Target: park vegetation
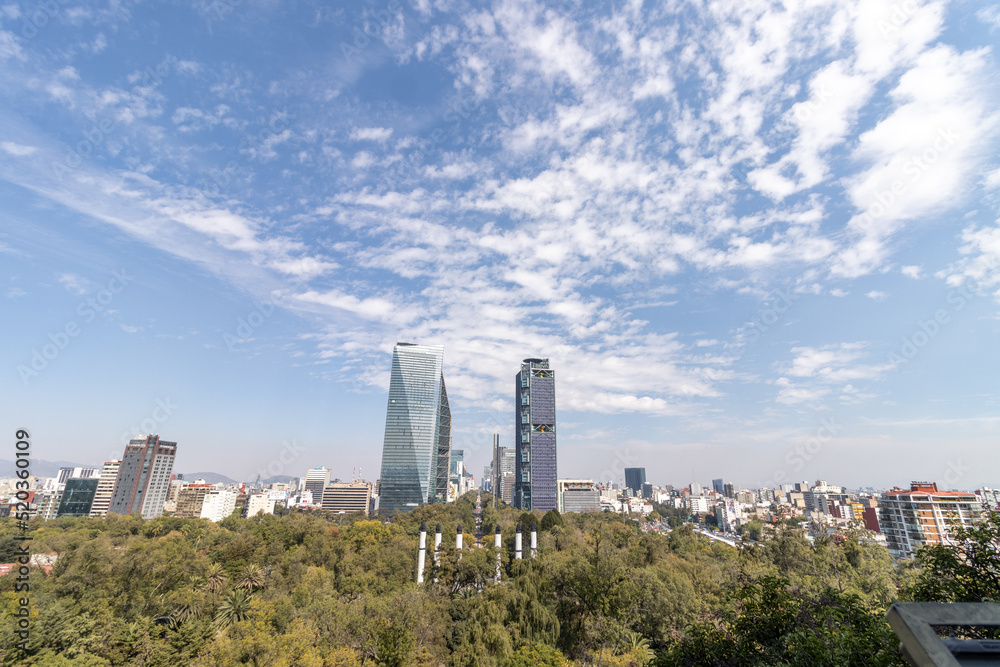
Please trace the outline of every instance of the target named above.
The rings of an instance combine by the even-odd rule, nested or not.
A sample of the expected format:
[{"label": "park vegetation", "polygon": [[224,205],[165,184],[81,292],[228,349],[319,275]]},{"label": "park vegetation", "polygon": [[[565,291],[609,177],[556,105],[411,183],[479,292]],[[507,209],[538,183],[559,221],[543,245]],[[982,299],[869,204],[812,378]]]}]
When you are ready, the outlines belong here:
[{"label": "park vegetation", "polygon": [[[972,561],[930,549],[919,561],[897,562],[861,528],[809,542],[801,528],[785,524],[764,527],[757,541],[745,540],[741,549],[710,541],[677,520],[669,532],[645,531],[641,521],[610,514],[585,515],[529,514],[505,507],[483,509],[484,548],[475,548],[473,503],[467,496],[452,504],[421,507],[391,520],[294,512],[283,516],[230,517],[216,525],[206,520],[163,517],[149,522],[133,516],[31,520],[32,552],[58,552],[59,558],[48,577],[37,571],[31,575],[31,637],[27,654],[16,650],[13,624],[0,625],[0,665],[87,667],[128,665],[226,667],[231,665],[329,667],[358,665],[527,667],[537,665],[673,666],[692,665],[903,665],[897,640],[883,619],[889,604],[904,599],[1000,599],[996,575],[997,518],[975,537],[984,545]],[[420,523],[444,526],[439,562],[429,555],[425,583],[414,583]],[[539,525],[538,557],[514,560],[514,532],[517,525]],[[13,560],[15,524],[0,521],[0,563]],[[493,535],[497,523],[503,532],[502,583],[494,584]],[[3,604],[11,611],[18,605],[12,575],[0,578]],[[965,566],[993,568],[993,584],[983,584]],[[457,525],[463,525],[466,549],[456,554],[454,538]]]}]

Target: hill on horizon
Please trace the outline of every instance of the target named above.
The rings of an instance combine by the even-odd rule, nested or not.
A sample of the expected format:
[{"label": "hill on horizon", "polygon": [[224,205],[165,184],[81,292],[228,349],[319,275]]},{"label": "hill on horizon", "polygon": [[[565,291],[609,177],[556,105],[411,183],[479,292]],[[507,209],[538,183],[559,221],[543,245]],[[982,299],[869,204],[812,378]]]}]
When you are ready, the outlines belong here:
[{"label": "hill on horizon", "polygon": [[183,479],[185,483],[191,483],[198,479],[204,479],[207,484],[216,484],[220,483],[227,484],[236,484],[237,481],[219,473],[211,472],[201,472],[183,473]]},{"label": "hill on horizon", "polygon": [[[30,464],[29,471],[31,475],[39,477],[57,477],[60,468],[67,467],[93,467],[100,470],[103,464],[92,465],[60,460],[58,461],[48,461],[41,459],[31,459]],[[11,478],[16,477],[17,468],[14,461],[10,460],[0,459],[0,478]]]}]

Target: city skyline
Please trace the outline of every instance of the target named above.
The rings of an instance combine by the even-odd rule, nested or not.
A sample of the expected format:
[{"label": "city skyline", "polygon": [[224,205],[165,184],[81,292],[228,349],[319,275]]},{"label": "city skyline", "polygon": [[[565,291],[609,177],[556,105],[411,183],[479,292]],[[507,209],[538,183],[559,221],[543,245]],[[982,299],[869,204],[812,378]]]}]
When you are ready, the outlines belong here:
[{"label": "city skyline", "polygon": [[472,471],[489,462],[493,433],[507,445],[515,438],[509,378],[524,357],[546,356],[560,373],[559,476],[574,479],[618,479],[623,468],[645,465],[653,482],[725,477],[746,487],[825,477],[856,488],[929,478],[955,488],[1000,487],[997,288],[1000,283],[1000,135],[996,9],[959,3],[828,2],[805,6],[612,4],[595,7],[499,0],[489,3],[363,5],[318,11],[306,6],[149,6],[6,8],[0,14],[0,193],[5,203],[0,235],[0,306],[9,325],[0,334],[4,428],[31,430],[38,459],[97,466],[117,456],[136,433],[163,433],[181,443],[175,470],[220,472],[250,480],[325,465],[343,479],[354,468],[378,477],[393,341],[412,340],[447,348],[454,445]]}]

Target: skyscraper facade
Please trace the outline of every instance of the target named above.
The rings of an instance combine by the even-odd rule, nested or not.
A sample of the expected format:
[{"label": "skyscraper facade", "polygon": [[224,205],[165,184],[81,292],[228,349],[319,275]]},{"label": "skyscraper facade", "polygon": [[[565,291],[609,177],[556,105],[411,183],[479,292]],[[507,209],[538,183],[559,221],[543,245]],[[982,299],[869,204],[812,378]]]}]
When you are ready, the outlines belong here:
[{"label": "skyscraper facade", "polygon": [[67,479],[58,508],[56,516],[87,516],[90,512],[95,493],[98,487],[99,480],[95,478],[80,478],[72,477]]},{"label": "skyscraper facade", "polygon": [[547,511],[558,507],[557,453],[556,442],[556,408],[554,371],[550,368],[548,359],[529,358],[524,360],[515,381],[516,430],[515,435],[515,476],[514,503],[516,507],[527,510],[536,509]]},{"label": "skyscraper facade", "polygon": [[637,494],[642,493],[642,488],[646,481],[646,475],[645,468],[624,468],[625,482],[625,486]]},{"label": "skyscraper facade", "polygon": [[330,483],[332,470],[322,467],[315,467],[306,471],[304,489],[311,492],[312,502],[315,505],[322,505],[324,489]]},{"label": "skyscraper facade", "polygon": [[107,514],[118,478],[121,462],[120,460],[113,460],[104,463],[100,475],[98,484],[91,507],[90,516],[103,516]]},{"label": "skyscraper facade", "polygon": [[170,479],[176,452],[176,442],[161,441],[158,435],[147,435],[131,439],[125,450],[120,466],[118,478],[108,511],[124,515],[140,513],[145,520],[160,517],[170,489]]},{"label": "skyscraper facade", "polygon": [[509,505],[513,503],[516,469],[515,459],[518,452],[513,448],[499,446],[499,436],[495,436],[493,458],[489,467],[491,478],[491,493]]},{"label": "skyscraper facade", "polygon": [[447,499],[451,450],[451,415],[443,374],[443,347],[400,342],[394,347],[382,458],[379,509],[389,514],[397,509],[407,511],[425,502],[443,502]]}]

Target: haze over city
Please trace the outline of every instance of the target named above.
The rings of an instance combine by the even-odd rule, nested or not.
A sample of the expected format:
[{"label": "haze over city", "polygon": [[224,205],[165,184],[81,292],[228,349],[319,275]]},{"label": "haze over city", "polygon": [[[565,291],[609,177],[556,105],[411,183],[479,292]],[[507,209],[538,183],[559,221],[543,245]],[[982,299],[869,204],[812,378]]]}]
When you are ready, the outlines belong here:
[{"label": "haze over city", "polygon": [[922,478],[961,489],[1000,484],[997,352],[1000,261],[997,56],[1000,5],[935,2],[747,3],[701,6],[401,2],[392,0],[350,5],[214,2],[188,7],[133,4],[0,7],[0,197],[4,201],[0,231],[4,428],[30,428],[35,458],[95,465],[120,455],[129,437],[152,431],[177,444],[176,472],[211,471],[250,481],[259,471],[296,476],[322,464],[340,478],[377,478],[382,450],[392,349],[398,341],[440,346],[452,417],[452,444],[477,477],[490,458],[494,431],[505,447],[514,445],[514,380],[523,358],[548,358],[557,373],[559,477],[607,480],[640,465],[657,485],[724,478],[745,487],[821,478],[840,485],[886,487]]}]

